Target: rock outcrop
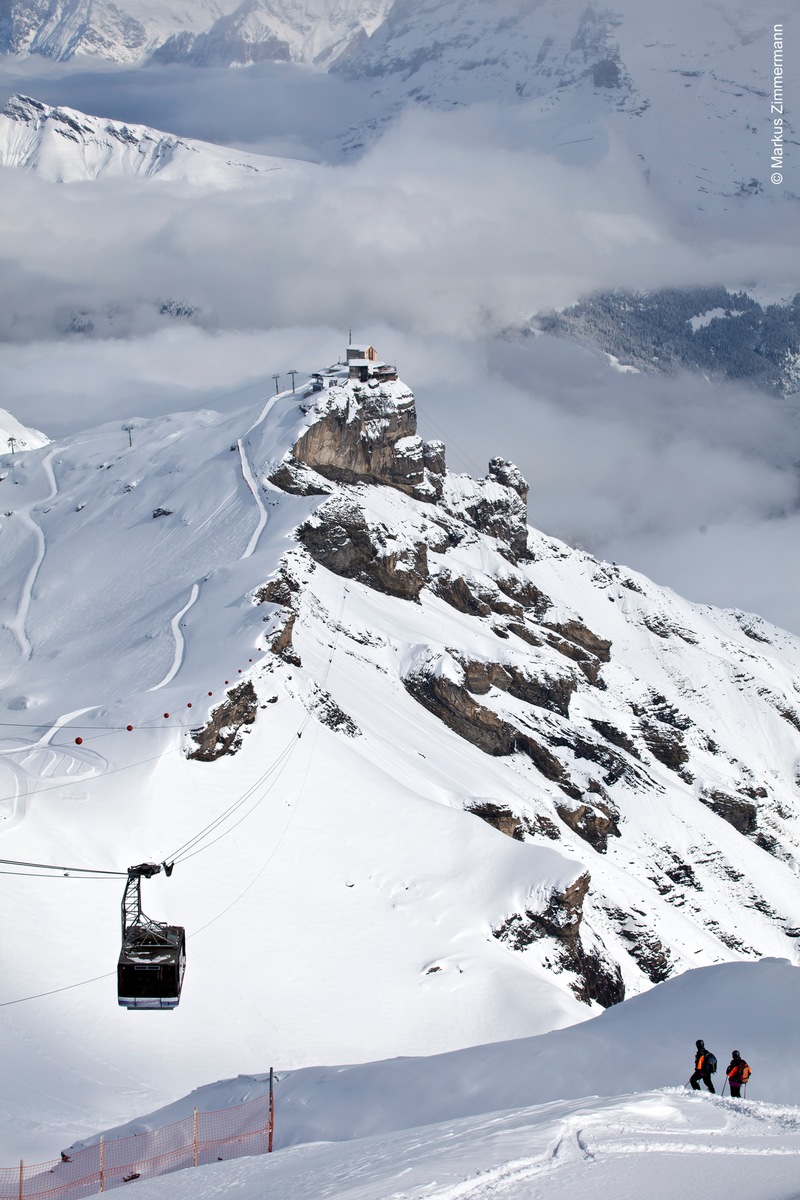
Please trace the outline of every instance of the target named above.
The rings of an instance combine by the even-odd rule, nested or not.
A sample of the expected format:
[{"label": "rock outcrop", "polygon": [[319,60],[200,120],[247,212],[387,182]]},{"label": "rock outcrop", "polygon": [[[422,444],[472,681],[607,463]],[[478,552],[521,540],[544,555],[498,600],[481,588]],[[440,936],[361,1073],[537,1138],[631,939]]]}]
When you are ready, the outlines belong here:
[{"label": "rock outcrop", "polygon": [[198,747],[186,757],[204,762],[212,762],[226,755],[234,754],[241,747],[243,735],[255,721],[258,704],[255,688],[251,681],[247,680],[230,690],[224,703],[213,709],[209,721],[203,728],[192,731],[192,737]]},{"label": "rock outcrop", "polygon": [[416,410],[413,394],[402,384],[390,381],[382,383],[372,379],[362,385],[347,381],[328,387],[310,411],[314,418],[292,448],[289,463],[282,464],[270,478],[279,486],[284,486],[288,478],[287,465],[304,464],[325,478],[344,483],[382,483],[424,500],[434,500],[441,494],[441,481],[446,469],[444,445],[440,442],[425,443],[416,433]]},{"label": "rock outcrop", "polygon": [[544,907],[539,911],[526,910],[509,916],[501,925],[493,930],[494,937],[520,952],[539,940],[549,939],[553,942],[558,966],[576,975],[572,990],[585,1004],[595,1000],[605,1008],[620,1002],[625,998],[625,990],[619,967],[596,949],[586,949],[581,938],[584,902],[590,883],[589,873],[581,875],[563,891],[553,889]]},{"label": "rock outcrop", "polygon": [[336,494],[298,529],[298,537],[313,559],[336,574],[362,582],[380,592],[409,600],[416,600],[428,579],[427,545],[413,540],[402,533],[389,530],[386,525],[369,521],[355,498]]}]

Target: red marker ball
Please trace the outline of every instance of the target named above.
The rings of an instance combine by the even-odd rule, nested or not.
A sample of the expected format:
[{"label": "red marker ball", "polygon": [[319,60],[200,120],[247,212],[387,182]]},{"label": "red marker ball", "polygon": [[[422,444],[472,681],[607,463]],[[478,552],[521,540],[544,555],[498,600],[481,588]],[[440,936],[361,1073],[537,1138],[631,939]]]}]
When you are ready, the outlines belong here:
[{"label": "red marker ball", "polygon": [[242,668],[238,669],[238,673],[242,674],[242,669],[240,669]]},{"label": "red marker ball", "polygon": [[208,693],[208,696],[212,696],[213,693],[210,690]]},{"label": "red marker ball", "polygon": [[188,702],[187,705],[188,708],[192,708],[192,702]]},{"label": "red marker ball", "polygon": [[82,744],[83,740],[80,736],[75,738],[75,743],[79,745]]},{"label": "red marker ball", "polygon": [[229,680],[226,679],[225,682],[226,687],[229,683]]},{"label": "red marker ball", "polygon": [[170,715],[169,712],[166,712],[163,714],[164,718],[169,718]]},{"label": "red marker ball", "polygon": [[129,724],[129,725],[126,726],[127,731],[133,731],[133,726]]}]

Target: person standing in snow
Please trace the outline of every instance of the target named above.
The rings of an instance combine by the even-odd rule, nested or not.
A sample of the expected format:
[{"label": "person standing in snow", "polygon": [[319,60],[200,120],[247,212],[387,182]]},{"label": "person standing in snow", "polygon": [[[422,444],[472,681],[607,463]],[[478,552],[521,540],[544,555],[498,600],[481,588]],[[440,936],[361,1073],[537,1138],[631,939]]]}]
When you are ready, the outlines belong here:
[{"label": "person standing in snow", "polygon": [[741,1087],[746,1084],[751,1073],[751,1069],[738,1050],[733,1050],[732,1059],[726,1071],[731,1098],[741,1098]]},{"label": "person standing in snow", "polygon": [[716,1068],[716,1058],[711,1052],[706,1050],[703,1040],[696,1040],[695,1069],[689,1081],[693,1090],[700,1090],[700,1079],[704,1082],[709,1092],[715,1095],[715,1090],[711,1077],[711,1071]]}]

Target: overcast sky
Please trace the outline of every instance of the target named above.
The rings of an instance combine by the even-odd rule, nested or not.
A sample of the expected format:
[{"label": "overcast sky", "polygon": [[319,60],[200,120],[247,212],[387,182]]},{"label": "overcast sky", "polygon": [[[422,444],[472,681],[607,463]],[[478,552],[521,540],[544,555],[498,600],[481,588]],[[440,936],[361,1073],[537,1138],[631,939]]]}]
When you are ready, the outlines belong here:
[{"label": "overcast sky", "polygon": [[[201,405],[236,406],[271,388],[272,371],[313,369],[340,356],[348,332],[371,339],[417,392],[422,432],[448,441],[450,468],[485,471],[488,458],[497,453],[517,460],[531,482],[531,523],[603,555],[638,566],[694,599],[751,609],[800,632],[797,563],[798,408],[760,394],[687,376],[669,379],[619,374],[598,358],[547,338],[507,339],[535,310],[568,303],[595,288],[757,282],[777,288],[797,273],[788,206],[756,222],[684,228],[647,185],[632,152],[612,134],[598,157],[577,166],[531,148],[523,110],[488,106],[449,113],[413,111],[397,122],[360,158],[335,162],[332,135],[362,112],[364,94],[328,77],[270,64],[248,71],[87,71],[5,61],[5,85],[105,114],[317,161],[319,166],[289,193],[271,188],[269,178],[241,188],[204,193],[150,179],[53,185],[21,170],[0,169],[0,256],[3,261],[0,319],[2,402],[18,419],[56,436],[101,421]],[[159,305],[170,298],[196,305],[195,327],[159,316]],[[76,314],[94,325],[94,336],[66,332]]]}]

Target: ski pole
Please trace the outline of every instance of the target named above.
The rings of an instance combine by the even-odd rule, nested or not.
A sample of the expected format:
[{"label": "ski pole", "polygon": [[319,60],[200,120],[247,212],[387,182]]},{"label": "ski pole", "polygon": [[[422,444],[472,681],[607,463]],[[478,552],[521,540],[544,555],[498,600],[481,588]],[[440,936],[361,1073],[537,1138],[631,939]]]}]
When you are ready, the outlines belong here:
[{"label": "ski pole", "polygon": [[724,1081],[723,1086],[721,1093],[720,1092],[721,1097],[724,1096],[725,1088],[728,1083],[728,1079],[726,1075],[726,1080]]}]

